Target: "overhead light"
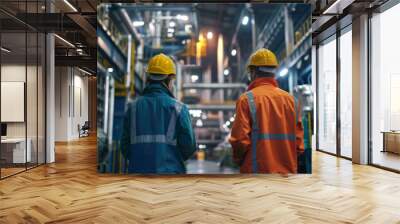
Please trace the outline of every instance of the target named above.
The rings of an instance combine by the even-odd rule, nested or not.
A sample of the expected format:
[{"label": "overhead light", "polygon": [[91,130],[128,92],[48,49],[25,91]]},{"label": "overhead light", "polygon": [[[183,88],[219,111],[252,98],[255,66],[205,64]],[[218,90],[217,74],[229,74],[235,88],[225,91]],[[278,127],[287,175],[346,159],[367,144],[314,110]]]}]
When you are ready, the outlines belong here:
[{"label": "overhead light", "polygon": [[242,25],[247,25],[249,21],[249,17],[248,16],[244,16],[242,21]]},{"label": "overhead light", "polygon": [[56,34],[53,35],[58,38],[58,39],[62,41],[66,44],[73,48],[75,48],[75,45],[74,45],[70,42],[60,36]]},{"label": "overhead light", "polygon": [[196,82],[199,78],[199,76],[197,75],[192,75],[191,78],[192,82]]},{"label": "overhead light", "polygon": [[182,44],[186,44],[186,41],[184,40],[183,39]]},{"label": "overhead light", "polygon": [[279,74],[281,76],[279,77],[283,77],[287,75],[288,74],[288,70],[289,69],[285,68],[281,70]]},{"label": "overhead light", "polygon": [[168,32],[167,37],[172,38],[173,37],[173,33],[169,33]]},{"label": "overhead light", "polygon": [[226,76],[228,76],[230,72],[229,73],[229,69],[224,69],[223,75],[224,74]]},{"label": "overhead light", "polygon": [[304,59],[306,62],[309,58],[309,55],[307,53],[304,57]]},{"label": "overhead light", "polygon": [[155,31],[155,27],[154,22],[150,22],[149,27],[150,33],[153,33]]},{"label": "overhead light", "polygon": [[206,147],[207,146],[203,144],[199,144],[199,149],[205,149]]},{"label": "overhead light", "polygon": [[6,48],[2,47],[1,46],[1,51],[3,51],[7,53],[10,53],[12,51]]},{"label": "overhead light", "polygon": [[186,26],[185,24],[185,32],[190,33],[191,33],[192,25],[191,24],[187,24]]},{"label": "overhead light", "polygon": [[298,60],[300,61],[296,64],[296,68],[299,69],[301,68],[302,64],[302,60]]},{"label": "overhead light", "polygon": [[173,33],[175,31],[174,28],[168,28],[168,32],[171,33]]},{"label": "overhead light", "polygon": [[227,125],[225,126],[228,126],[232,123],[229,121],[228,120],[225,124]]},{"label": "overhead light", "polygon": [[134,27],[139,27],[144,25],[144,21],[134,21],[133,24]]},{"label": "overhead light", "polygon": [[65,2],[74,12],[78,12],[78,11],[68,0],[64,0],[64,4]]},{"label": "overhead light", "polygon": [[232,57],[233,56],[236,56],[237,52],[236,49],[233,49],[231,52]]},{"label": "overhead light", "polygon": [[84,73],[90,75],[91,75],[93,74],[85,70],[78,67],[78,71],[79,70]]},{"label": "overhead light", "polygon": [[203,123],[201,119],[200,119],[196,121],[196,126],[198,127],[202,127],[203,125]]},{"label": "overhead light", "polygon": [[172,21],[170,22],[169,23],[169,27],[175,27],[176,25],[177,24],[173,21]]},{"label": "overhead light", "polygon": [[198,93],[197,92],[197,90],[195,89],[191,89],[190,88],[189,93],[194,94]]},{"label": "overhead light", "polygon": [[106,70],[110,73],[111,73],[115,70],[111,67]]},{"label": "overhead light", "polygon": [[205,40],[202,33],[200,33],[199,36],[198,40],[199,38],[199,42],[203,42]]},{"label": "overhead light", "polygon": [[179,20],[188,21],[188,19],[189,19],[187,15],[183,15],[179,14],[175,17]]},{"label": "overhead light", "polygon": [[201,116],[202,112],[201,110],[197,110],[191,109],[193,110],[189,110],[189,114],[193,115],[192,116],[197,118]]},{"label": "overhead light", "polygon": [[213,34],[210,30],[207,34],[207,39],[209,39],[209,40],[213,38]]},{"label": "overhead light", "polygon": [[233,122],[234,121],[234,117],[231,117],[230,120],[230,122]]}]

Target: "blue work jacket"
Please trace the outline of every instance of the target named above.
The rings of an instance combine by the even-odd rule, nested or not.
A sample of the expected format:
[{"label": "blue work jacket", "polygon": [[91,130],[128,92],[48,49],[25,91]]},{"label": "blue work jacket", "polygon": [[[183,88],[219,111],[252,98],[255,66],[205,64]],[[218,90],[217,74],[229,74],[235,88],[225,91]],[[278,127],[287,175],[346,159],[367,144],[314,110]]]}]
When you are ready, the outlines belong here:
[{"label": "blue work jacket", "polygon": [[182,103],[177,101],[170,92],[163,84],[152,83],[147,85],[142,96],[140,96],[130,103],[129,103],[124,122],[124,128],[122,140],[123,152],[128,164],[128,173],[143,173],[166,174],[181,174],[186,172],[185,161],[196,151],[196,143],[191,123],[191,119],[187,107]]}]

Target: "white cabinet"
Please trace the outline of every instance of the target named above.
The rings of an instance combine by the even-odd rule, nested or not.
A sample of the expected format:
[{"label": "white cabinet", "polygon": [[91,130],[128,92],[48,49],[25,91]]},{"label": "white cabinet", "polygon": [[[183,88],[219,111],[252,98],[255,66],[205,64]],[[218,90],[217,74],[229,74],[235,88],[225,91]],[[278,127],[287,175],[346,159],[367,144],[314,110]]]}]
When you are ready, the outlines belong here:
[{"label": "white cabinet", "polygon": [[[32,143],[31,139],[28,138],[26,142],[24,138],[9,138],[5,139],[2,139],[1,142],[2,146],[13,149],[12,150],[12,163],[20,163],[31,162],[32,153],[31,152]],[[26,152],[25,149],[25,144],[27,143]]]}]

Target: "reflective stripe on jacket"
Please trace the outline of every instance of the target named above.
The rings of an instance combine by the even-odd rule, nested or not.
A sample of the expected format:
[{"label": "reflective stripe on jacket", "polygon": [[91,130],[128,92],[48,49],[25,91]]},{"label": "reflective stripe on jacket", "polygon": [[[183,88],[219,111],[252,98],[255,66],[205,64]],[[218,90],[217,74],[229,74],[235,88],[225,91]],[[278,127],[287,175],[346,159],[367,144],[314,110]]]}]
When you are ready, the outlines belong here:
[{"label": "reflective stripe on jacket", "polygon": [[129,173],[163,173],[167,174],[178,173],[185,173],[186,170],[184,162],[193,154],[196,149],[196,144],[194,134],[192,129],[190,116],[187,107],[183,104],[174,99],[172,95],[167,88],[160,84],[149,84],[144,91],[144,95],[139,97],[129,104],[124,123],[124,131],[122,143],[125,147],[124,154],[127,160]]},{"label": "reflective stripe on jacket", "polygon": [[303,132],[300,111],[296,102],[295,98],[288,93],[278,88],[276,80],[272,78],[258,78],[249,85],[249,91],[242,95],[239,99],[236,106],[236,115],[232,130],[231,136],[229,140],[232,146],[234,161],[241,165],[241,173],[297,173],[297,154],[304,152],[303,139]]}]

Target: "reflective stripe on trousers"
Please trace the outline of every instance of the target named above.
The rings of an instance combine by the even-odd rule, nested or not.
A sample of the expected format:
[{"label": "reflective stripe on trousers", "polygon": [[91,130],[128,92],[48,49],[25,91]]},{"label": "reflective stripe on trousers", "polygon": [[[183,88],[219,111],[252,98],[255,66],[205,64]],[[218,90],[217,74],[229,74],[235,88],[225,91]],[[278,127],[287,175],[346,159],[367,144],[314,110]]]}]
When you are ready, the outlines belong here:
[{"label": "reflective stripe on trousers", "polygon": [[[279,134],[263,133],[259,133],[260,130],[259,127],[257,119],[257,113],[256,106],[253,93],[250,91],[246,93],[248,100],[252,122],[251,142],[252,158],[252,169],[253,173],[258,173],[257,154],[257,142],[260,140],[285,140],[293,141],[297,140],[295,134]],[[294,125],[297,125],[297,108],[296,104],[297,100],[295,99],[295,117],[296,124]]]},{"label": "reflective stripe on trousers", "polygon": [[131,144],[146,143],[161,143],[171,145],[176,147],[177,143],[176,139],[174,139],[175,128],[176,126],[177,118],[179,115],[182,108],[182,105],[176,102],[175,105],[175,111],[173,112],[168,125],[167,133],[163,135],[162,134],[152,135],[136,135],[136,113],[137,107],[136,109],[137,100],[136,100],[132,102],[131,115],[131,134],[130,138],[131,140]]}]

